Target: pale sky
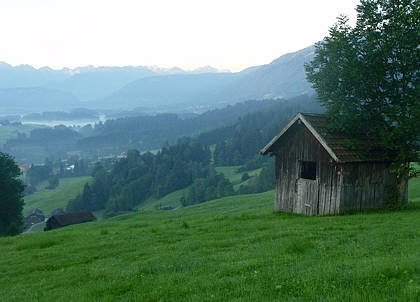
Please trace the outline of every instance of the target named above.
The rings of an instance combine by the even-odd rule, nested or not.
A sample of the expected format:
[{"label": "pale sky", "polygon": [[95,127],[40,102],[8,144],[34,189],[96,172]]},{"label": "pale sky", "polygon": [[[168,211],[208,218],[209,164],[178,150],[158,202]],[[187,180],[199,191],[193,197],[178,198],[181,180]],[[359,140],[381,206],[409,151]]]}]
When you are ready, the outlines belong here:
[{"label": "pale sky", "polygon": [[283,54],[304,48],[322,39],[328,32],[328,28],[334,24],[339,14],[346,14],[354,24],[356,14],[355,9],[360,0],[261,0],[257,1],[239,0],[146,0],[0,0],[0,60],[13,65],[28,64],[38,67],[45,66],[56,68],[68,67],[72,68],[85,65],[108,66],[141,65],[167,67],[177,66],[186,69],[193,69],[207,64],[220,69],[238,71],[250,66],[266,64]]}]

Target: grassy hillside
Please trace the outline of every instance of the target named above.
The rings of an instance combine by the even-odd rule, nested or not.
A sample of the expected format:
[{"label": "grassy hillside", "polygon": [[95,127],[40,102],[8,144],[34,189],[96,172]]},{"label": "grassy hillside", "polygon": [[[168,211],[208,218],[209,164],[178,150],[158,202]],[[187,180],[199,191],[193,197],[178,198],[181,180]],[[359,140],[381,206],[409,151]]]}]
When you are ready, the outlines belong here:
[{"label": "grassy hillside", "polygon": [[142,204],[141,204],[136,208],[139,210],[148,211],[152,210],[156,210],[166,208],[166,209],[173,208],[177,208],[182,206],[180,201],[184,193],[185,195],[187,191],[187,189],[181,189],[166,195],[166,196],[160,199],[156,200],[151,199]]},{"label": "grassy hillside", "polygon": [[[233,185],[235,190],[239,189],[240,185],[245,184],[248,182],[248,181],[249,180],[245,181],[240,180],[245,172],[238,172],[236,171],[242,166],[222,166],[220,167],[216,167],[216,171],[225,175]],[[250,177],[256,176],[260,173],[262,169],[261,168],[249,171],[246,172]]]},{"label": "grassy hillside", "polygon": [[327,217],[309,217],[287,214],[276,214],[272,212],[273,191],[260,194],[228,197],[173,211],[154,211],[125,215],[102,221],[73,226],[53,231],[0,239],[0,301],[274,301],[420,301],[420,220],[419,183],[409,189],[413,201],[405,210]]},{"label": "grassy hillside", "polygon": [[[187,194],[188,188],[186,188],[171,193],[167,195],[160,199],[155,200],[153,199],[149,200],[144,203],[139,205],[136,209],[147,211],[161,209],[177,208],[182,207],[180,200],[184,194]],[[244,181],[241,180],[242,175],[246,172],[237,172],[237,170],[242,166],[222,166],[215,168],[218,173],[222,173],[231,181],[234,186],[234,189],[237,190],[239,186],[248,182],[248,180]],[[258,175],[262,169],[255,169],[247,172],[251,177]]]},{"label": "grassy hillside", "polygon": [[82,177],[78,177],[64,178],[60,179],[59,185],[56,189],[52,190],[43,190],[31,195],[25,197],[24,214],[25,215],[35,208],[41,209],[45,213],[43,214],[49,215],[54,209],[59,208],[65,209],[69,200],[75,198],[78,194],[82,192],[85,183],[92,179],[90,176],[84,176]]}]

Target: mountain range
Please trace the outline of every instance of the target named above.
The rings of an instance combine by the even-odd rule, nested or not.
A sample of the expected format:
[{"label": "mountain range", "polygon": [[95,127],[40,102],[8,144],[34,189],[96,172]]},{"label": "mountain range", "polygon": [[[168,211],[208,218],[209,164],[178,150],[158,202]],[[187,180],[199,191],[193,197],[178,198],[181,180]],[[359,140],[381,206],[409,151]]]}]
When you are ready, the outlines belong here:
[{"label": "mountain range", "polygon": [[170,111],[199,112],[251,99],[288,98],[311,92],[310,84],[305,80],[304,64],[313,58],[314,48],[311,46],[302,50],[284,55],[268,64],[248,68],[240,72],[219,71],[209,66],[202,67],[192,71],[187,71],[177,68],[164,69],[157,67],[134,66],[116,67],[99,67],[87,66],[74,69],[65,68],[57,70],[46,67],[38,69],[28,65],[11,66],[0,61],[0,94],[1,114],[8,113],[37,112],[51,110],[68,110],[79,107],[121,110],[139,107],[156,112]]}]

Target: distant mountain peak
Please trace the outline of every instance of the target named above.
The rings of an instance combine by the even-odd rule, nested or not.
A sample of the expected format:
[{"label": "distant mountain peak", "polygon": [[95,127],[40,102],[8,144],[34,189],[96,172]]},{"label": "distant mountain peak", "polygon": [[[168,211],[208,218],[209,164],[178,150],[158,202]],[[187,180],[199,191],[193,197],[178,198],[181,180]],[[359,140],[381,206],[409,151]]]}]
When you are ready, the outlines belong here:
[{"label": "distant mountain peak", "polygon": [[[311,86],[306,79],[304,64],[310,61],[314,55],[314,45],[301,50],[283,55],[267,64],[248,68],[240,72],[231,72],[217,69],[208,65],[189,70],[185,70],[178,67],[164,68],[156,66],[102,66],[96,67],[91,65],[72,68],[52,69],[48,67],[44,67],[37,69],[27,65],[11,66],[6,63],[0,62],[0,100],[3,110],[6,106],[15,107],[17,101],[21,99],[20,94],[25,93],[26,99],[19,102],[23,105],[33,108],[39,108],[43,106],[49,110],[58,106],[82,106],[117,108],[146,107],[155,110],[181,110],[200,107],[212,108],[245,100],[286,97],[291,97],[305,93],[313,93]],[[17,87],[24,88],[32,87],[31,91],[23,89],[9,90]],[[49,88],[48,92],[41,88]]]},{"label": "distant mountain peak", "polygon": [[216,73],[227,72],[231,72],[228,70],[219,70],[209,65],[204,66],[200,67],[199,67],[191,71],[193,73]]},{"label": "distant mountain peak", "polygon": [[193,74],[208,73],[212,73],[231,72],[228,70],[219,70],[209,65],[207,65],[190,70],[186,70],[178,67],[164,68],[155,65],[146,67],[153,71],[162,74],[184,74],[188,73]]},{"label": "distant mountain peak", "polygon": [[0,68],[8,68],[12,67],[10,64],[6,63],[7,62],[0,61]]},{"label": "distant mountain peak", "polygon": [[162,74],[177,74],[184,73],[186,72],[182,69],[178,67],[174,67],[166,68],[155,65],[151,65],[153,66],[147,66],[145,67],[154,72]]}]

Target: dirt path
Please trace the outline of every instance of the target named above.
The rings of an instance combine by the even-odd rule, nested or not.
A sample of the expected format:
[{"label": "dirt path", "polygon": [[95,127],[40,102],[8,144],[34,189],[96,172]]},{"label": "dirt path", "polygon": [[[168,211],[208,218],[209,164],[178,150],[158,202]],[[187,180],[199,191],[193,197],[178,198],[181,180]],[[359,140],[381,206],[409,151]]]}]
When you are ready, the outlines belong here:
[{"label": "dirt path", "polygon": [[21,234],[24,234],[31,233],[33,228],[36,226],[37,226],[46,222],[47,220],[46,218],[44,221],[34,224],[28,229]]}]

